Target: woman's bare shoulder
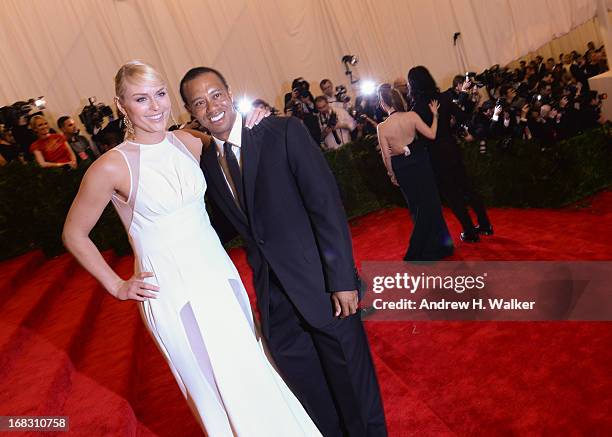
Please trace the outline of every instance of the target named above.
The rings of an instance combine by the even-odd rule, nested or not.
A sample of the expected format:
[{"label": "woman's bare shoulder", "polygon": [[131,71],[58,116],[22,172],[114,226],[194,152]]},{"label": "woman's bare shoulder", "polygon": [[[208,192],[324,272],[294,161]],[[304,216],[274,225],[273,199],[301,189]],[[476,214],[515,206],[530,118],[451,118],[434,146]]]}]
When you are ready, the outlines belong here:
[{"label": "woman's bare shoulder", "polygon": [[209,143],[211,139],[210,135],[204,133],[196,130],[190,129],[182,129],[173,131],[174,134],[186,145],[194,147],[200,147]]},{"label": "woman's bare shoulder", "polygon": [[88,178],[103,179],[113,181],[117,180],[122,176],[124,172],[129,172],[126,161],[120,153],[112,149],[102,155],[92,163],[85,173]]}]

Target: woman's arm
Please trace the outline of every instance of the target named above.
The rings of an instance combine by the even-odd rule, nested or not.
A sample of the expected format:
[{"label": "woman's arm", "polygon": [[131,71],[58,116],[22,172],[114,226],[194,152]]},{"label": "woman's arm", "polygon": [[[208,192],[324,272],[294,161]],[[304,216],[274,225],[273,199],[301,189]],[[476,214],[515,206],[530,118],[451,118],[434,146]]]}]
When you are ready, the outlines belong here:
[{"label": "woman's arm", "polygon": [[390,160],[390,151],[388,142],[384,135],[383,130],[383,123],[377,125],[377,132],[380,149],[383,162],[387,170],[387,174],[388,174],[391,180],[394,185],[399,186],[395,175],[392,168]]},{"label": "woman's arm", "polygon": [[40,167],[45,168],[52,168],[61,167],[65,165],[67,163],[59,163],[47,162],[44,158],[42,152],[38,150],[34,150],[33,153],[34,156],[36,161]]},{"label": "woman's arm", "polygon": [[89,237],[89,233],[97,222],[113,194],[121,184],[122,180],[129,181],[129,170],[119,154],[108,154],[93,163],[84,176],[80,187],[67,216],[62,235],[63,241],[66,247],[84,268],[95,277],[110,294],[122,300],[131,299],[142,301],[149,297],[156,297],[151,291],[159,290],[156,286],[141,281],[153,274],[144,272],[134,276],[129,281],[124,281],[113,271]]},{"label": "woman's arm", "polygon": [[433,121],[431,127],[426,124],[416,112],[414,112],[415,122],[415,128],[420,134],[433,141],[436,137],[437,128],[438,124],[438,111],[439,105],[437,100],[432,100],[429,105],[430,110],[433,114]]}]

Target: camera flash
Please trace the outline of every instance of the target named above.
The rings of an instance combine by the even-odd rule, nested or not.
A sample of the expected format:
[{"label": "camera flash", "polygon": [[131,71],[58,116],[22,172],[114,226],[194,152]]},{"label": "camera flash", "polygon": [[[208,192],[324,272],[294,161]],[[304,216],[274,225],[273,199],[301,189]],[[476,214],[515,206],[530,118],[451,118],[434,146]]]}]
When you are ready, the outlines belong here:
[{"label": "camera flash", "polygon": [[364,95],[370,95],[375,93],[376,89],[376,84],[372,81],[370,80],[366,80],[362,82],[361,87],[361,93]]},{"label": "camera flash", "polygon": [[243,97],[237,104],[237,108],[240,113],[245,114],[249,112],[253,109],[252,102],[252,100],[247,97]]}]

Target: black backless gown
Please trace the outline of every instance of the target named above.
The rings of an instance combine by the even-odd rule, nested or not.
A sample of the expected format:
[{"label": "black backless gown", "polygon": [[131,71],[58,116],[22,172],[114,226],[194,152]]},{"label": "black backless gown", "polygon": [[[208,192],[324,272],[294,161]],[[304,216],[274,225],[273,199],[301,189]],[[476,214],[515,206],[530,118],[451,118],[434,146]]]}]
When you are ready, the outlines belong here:
[{"label": "black backless gown", "polygon": [[452,255],[454,249],[452,240],[442,213],[442,209],[434,174],[432,170],[427,150],[421,141],[414,140],[407,146],[410,152],[408,155],[397,155],[391,157],[391,165],[401,190],[410,210],[414,225],[408,248],[404,258],[405,261],[434,261]]}]

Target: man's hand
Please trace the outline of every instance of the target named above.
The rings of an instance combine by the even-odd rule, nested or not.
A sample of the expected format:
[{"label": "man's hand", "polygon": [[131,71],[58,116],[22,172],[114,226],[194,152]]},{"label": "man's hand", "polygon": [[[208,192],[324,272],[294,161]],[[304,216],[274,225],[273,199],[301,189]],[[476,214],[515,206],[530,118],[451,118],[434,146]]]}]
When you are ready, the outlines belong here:
[{"label": "man's hand", "polygon": [[325,137],[333,131],[333,128],[332,128],[328,126],[324,128],[322,134],[322,138],[325,139]]},{"label": "man's hand", "polygon": [[358,308],[358,293],[356,289],[351,291],[339,291],[332,293],[332,300],[334,307],[334,317],[338,317],[343,318],[347,317],[356,313]]},{"label": "man's hand", "polygon": [[525,104],[521,109],[521,118],[526,118],[530,110],[530,106],[529,104]]},{"label": "man's hand", "polygon": [[254,126],[259,124],[264,118],[268,117],[271,113],[270,111],[263,108],[255,108],[246,115],[245,123],[245,127],[251,130]]}]

